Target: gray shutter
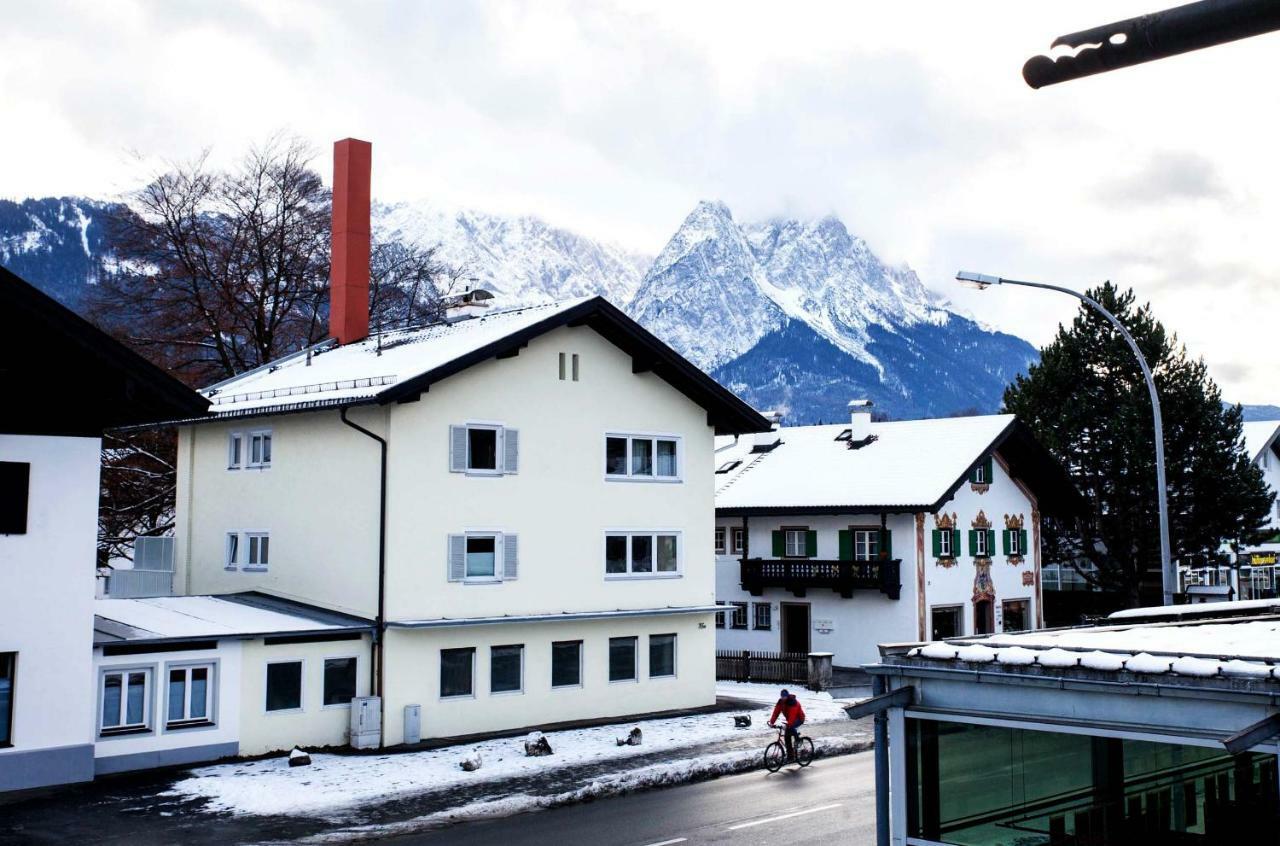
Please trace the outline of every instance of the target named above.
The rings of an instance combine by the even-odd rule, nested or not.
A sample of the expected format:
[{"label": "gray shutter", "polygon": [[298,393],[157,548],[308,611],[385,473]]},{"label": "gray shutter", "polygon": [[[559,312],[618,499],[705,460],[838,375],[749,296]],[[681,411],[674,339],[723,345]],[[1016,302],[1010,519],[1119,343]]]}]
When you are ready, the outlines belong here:
[{"label": "gray shutter", "polygon": [[518,539],[516,534],[503,534],[503,580],[515,580],[518,576]]},{"label": "gray shutter", "polygon": [[451,472],[465,472],[467,468],[467,431],[465,426],[450,426],[450,453],[449,468]]},{"label": "gray shutter", "polygon": [[503,473],[513,474],[518,472],[519,454],[519,434],[517,429],[503,428]]},{"label": "gray shutter", "polygon": [[465,580],[466,535],[454,534],[448,536],[448,581],[460,581]]}]

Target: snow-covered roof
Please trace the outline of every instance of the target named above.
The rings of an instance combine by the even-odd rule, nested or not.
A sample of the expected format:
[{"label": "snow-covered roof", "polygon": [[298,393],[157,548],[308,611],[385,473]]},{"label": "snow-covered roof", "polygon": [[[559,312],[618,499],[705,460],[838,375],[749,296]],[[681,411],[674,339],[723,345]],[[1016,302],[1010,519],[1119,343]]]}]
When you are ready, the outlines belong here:
[{"label": "snow-covered roof", "polygon": [[1272,445],[1280,433],[1280,421],[1252,421],[1243,423],[1242,427],[1246,451],[1250,461],[1256,461],[1265,449]]},{"label": "snow-covered roof", "polygon": [[784,427],[777,431],[781,443],[766,452],[753,452],[754,437],[741,437],[736,444],[717,450],[715,460],[720,469],[740,460],[737,466],[717,475],[716,510],[731,513],[736,509],[873,508],[889,507],[926,508],[945,500],[960,480],[1000,440],[1015,422],[1013,414],[871,423],[872,442],[853,450],[837,437],[850,428],[848,424]]},{"label": "snow-covered roof", "polygon": [[218,596],[179,596],[127,599],[95,599],[95,644],[193,639],[239,638],[266,635],[367,629],[371,625],[368,621],[255,593]]}]

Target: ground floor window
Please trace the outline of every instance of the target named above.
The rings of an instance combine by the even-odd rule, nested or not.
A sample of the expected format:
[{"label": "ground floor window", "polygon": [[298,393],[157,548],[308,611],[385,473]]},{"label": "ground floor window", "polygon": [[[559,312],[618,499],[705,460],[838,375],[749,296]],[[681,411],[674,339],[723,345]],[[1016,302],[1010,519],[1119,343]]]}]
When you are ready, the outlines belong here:
[{"label": "ground floor window", "polygon": [[[724,629],[726,626],[726,612],[722,611],[717,611],[715,614],[715,628],[720,629]],[[723,606],[727,604],[721,601],[717,601],[715,605]]]},{"label": "ground floor window", "polygon": [[771,603],[753,603],[753,628],[756,630],[771,630],[772,626]]},{"label": "ground floor window", "polygon": [[12,719],[16,677],[16,653],[0,653],[0,747],[12,746]]},{"label": "ground floor window", "polygon": [[748,629],[748,603],[744,602],[732,602],[733,609],[730,626],[734,629]]},{"label": "ground floor window", "polygon": [[151,680],[152,670],[148,668],[114,669],[102,673],[100,733],[104,735],[149,731],[151,715]]},{"label": "ground floor window", "polygon": [[474,692],[474,667],[475,649],[471,648],[441,649],[440,694],[441,698],[465,696],[472,696]]},{"label": "ground floor window", "polygon": [[963,606],[939,606],[931,609],[931,640],[943,640],[949,638],[961,636],[963,632]]},{"label": "ground floor window", "polygon": [[1194,746],[1036,731],[953,722],[909,719],[907,723],[907,816],[909,836],[933,842],[968,846],[1078,844],[1178,843],[1225,844],[1274,842],[1277,778],[1275,755],[1250,753],[1232,757],[1219,746]]},{"label": "ground floor window", "polygon": [[518,645],[491,646],[490,663],[490,693],[509,693],[522,691],[523,669],[523,645]]},{"label": "ground floor window", "polygon": [[166,728],[180,728],[192,725],[204,725],[212,722],[212,710],[214,669],[212,663],[186,666],[170,667],[168,671],[167,710]]},{"label": "ground floor window", "polygon": [[1029,630],[1031,626],[1029,611],[1029,600],[1025,599],[1007,600],[1002,603],[1002,632],[1016,632]]},{"label": "ground floor window", "polygon": [[676,634],[658,634],[649,636],[649,678],[671,677],[676,675]]},{"label": "ground floor window", "polygon": [[581,686],[582,641],[552,642],[552,688]]},{"label": "ground floor window", "polygon": [[636,659],[637,637],[609,638],[609,682],[626,681],[633,681],[637,679]]},{"label": "ground floor window", "polygon": [[282,661],[269,663],[266,669],[265,711],[270,712],[300,710],[302,706],[302,691],[303,661]]},{"label": "ground floor window", "polygon": [[357,663],[356,657],[326,658],[324,664],[323,693],[323,705],[328,706],[348,705],[356,695]]}]

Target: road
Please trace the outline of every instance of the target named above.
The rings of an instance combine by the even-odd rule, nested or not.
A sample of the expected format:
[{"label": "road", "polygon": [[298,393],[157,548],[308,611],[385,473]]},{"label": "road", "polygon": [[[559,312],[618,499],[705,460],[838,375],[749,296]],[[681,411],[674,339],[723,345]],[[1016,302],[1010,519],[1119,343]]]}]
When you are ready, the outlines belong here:
[{"label": "road", "polygon": [[873,844],[875,835],[873,754],[862,753],[817,761],[806,770],[789,767],[774,775],[761,771],[489,821],[474,822],[384,841],[391,846],[545,846],[690,846],[749,842],[755,846],[799,846],[803,844]]}]

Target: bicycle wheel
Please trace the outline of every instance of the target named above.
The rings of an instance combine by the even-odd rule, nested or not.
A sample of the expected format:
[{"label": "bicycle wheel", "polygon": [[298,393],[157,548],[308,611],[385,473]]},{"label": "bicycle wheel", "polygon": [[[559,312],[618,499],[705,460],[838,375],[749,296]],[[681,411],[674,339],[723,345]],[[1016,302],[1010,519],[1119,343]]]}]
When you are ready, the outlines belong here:
[{"label": "bicycle wheel", "polygon": [[787,759],[785,748],[780,742],[775,741],[766,748],[764,755],[764,765],[770,772],[775,773],[779,771],[785,764]]},{"label": "bicycle wheel", "polygon": [[812,761],[814,757],[814,745],[812,740],[808,737],[800,737],[795,742],[796,760],[800,767],[807,767]]}]

